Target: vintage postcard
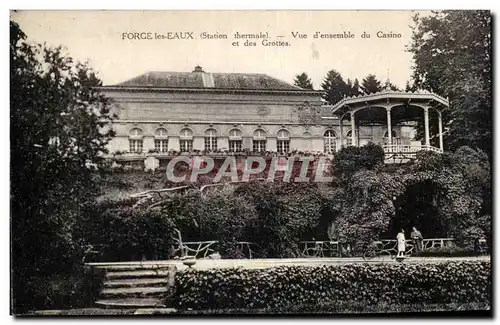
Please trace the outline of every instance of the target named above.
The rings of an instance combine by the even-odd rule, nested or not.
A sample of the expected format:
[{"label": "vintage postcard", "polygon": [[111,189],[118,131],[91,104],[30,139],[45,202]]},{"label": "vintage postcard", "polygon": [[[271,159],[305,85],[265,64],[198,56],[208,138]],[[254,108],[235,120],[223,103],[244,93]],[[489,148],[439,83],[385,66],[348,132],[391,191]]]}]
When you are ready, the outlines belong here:
[{"label": "vintage postcard", "polygon": [[489,10],[402,11],[49,11],[11,10],[10,15],[10,93],[11,315],[165,315],[169,316],[326,314],[331,315],[491,315],[492,283],[490,252],[492,237],[492,16]]}]

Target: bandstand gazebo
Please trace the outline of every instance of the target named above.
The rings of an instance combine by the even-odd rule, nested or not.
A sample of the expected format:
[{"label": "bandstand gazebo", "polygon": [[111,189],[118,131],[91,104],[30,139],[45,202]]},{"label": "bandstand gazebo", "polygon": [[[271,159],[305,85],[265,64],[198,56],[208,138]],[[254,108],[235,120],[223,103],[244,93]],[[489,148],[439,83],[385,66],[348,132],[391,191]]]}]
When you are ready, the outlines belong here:
[{"label": "bandstand gazebo", "polygon": [[[449,100],[428,91],[404,92],[387,90],[367,95],[347,97],[341,100],[331,107],[332,114],[338,117],[340,121],[340,143],[343,144],[343,129],[342,131],[343,122],[346,118],[350,119],[351,124],[350,145],[354,146],[358,146],[356,133],[359,126],[364,125],[386,125],[388,142],[383,147],[387,159],[391,157],[408,158],[414,157],[416,152],[423,150],[443,153],[443,139],[442,110],[449,107]],[[396,125],[403,125],[420,120],[423,118],[425,129],[424,144],[415,145],[401,144],[393,143],[393,134],[392,127]],[[429,127],[429,113],[433,110],[437,113],[438,121],[438,127],[439,147],[431,146]]]}]

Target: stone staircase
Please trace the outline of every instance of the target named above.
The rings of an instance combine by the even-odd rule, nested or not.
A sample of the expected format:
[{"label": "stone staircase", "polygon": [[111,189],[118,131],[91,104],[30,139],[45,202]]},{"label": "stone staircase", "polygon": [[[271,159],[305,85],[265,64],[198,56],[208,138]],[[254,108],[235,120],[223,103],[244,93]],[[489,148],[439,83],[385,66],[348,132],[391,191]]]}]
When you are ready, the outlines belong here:
[{"label": "stone staircase", "polygon": [[166,304],[173,289],[176,266],[167,264],[160,264],[142,263],[138,262],[123,264],[116,263],[93,265],[91,266],[104,272],[104,277],[99,296],[95,304],[101,308],[134,308],[138,309],[143,308],[166,308]]}]

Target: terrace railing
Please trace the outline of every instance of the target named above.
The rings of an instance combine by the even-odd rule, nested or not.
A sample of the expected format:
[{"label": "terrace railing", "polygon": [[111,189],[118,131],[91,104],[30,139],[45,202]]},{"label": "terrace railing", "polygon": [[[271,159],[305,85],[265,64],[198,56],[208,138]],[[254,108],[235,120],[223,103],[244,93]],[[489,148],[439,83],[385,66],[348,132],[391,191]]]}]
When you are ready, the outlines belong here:
[{"label": "terrace railing", "polygon": [[[338,241],[302,241],[300,247],[300,252],[302,257],[338,257],[353,256],[353,246],[349,243],[342,243]],[[438,248],[453,246],[454,239],[450,238],[431,238],[423,240],[422,251]],[[393,239],[383,239],[374,242],[374,244],[378,250],[390,251],[392,253],[397,254],[397,240]],[[405,241],[409,247],[413,247],[413,240],[409,239]]]}]

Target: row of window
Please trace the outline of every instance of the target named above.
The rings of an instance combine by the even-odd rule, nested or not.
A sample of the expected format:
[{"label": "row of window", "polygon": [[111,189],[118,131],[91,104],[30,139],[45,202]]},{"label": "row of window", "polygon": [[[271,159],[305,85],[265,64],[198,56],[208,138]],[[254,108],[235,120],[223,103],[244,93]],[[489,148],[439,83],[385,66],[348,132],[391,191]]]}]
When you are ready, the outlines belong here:
[{"label": "row of window", "polygon": [[[139,139],[129,139],[129,151],[132,153],[143,153],[143,140]],[[159,140],[155,140],[155,150],[163,153],[168,151],[168,139],[163,139]],[[179,143],[181,152],[190,152],[193,148],[193,140],[180,139]],[[229,152],[238,152],[242,151],[242,140],[229,140]],[[289,152],[290,148],[290,140],[277,140],[277,152]],[[205,150],[216,151],[217,149],[217,138],[205,138]],[[266,151],[266,140],[253,140],[253,151],[258,152]]]},{"label": "row of window", "polygon": [[[129,141],[130,148],[130,152],[139,153],[143,151],[142,130],[135,128],[130,131],[131,137]],[[168,142],[167,129],[160,128],[155,131],[155,150],[159,152],[168,152]],[[324,152],[329,153],[337,152],[337,138],[334,130],[326,130],[324,134]],[[232,129],[229,133],[229,151],[234,152],[242,151],[242,142],[241,138],[242,132],[238,129]],[[266,151],[266,132],[260,128],[254,131],[253,147],[253,151],[258,152]],[[181,130],[180,137],[180,150],[183,152],[190,152],[193,148],[192,131],[186,128]],[[286,130],[279,130],[277,136],[277,152],[289,152],[290,148],[289,132]],[[208,129],[205,133],[204,142],[204,146],[205,150],[215,151],[218,149],[217,144],[218,139],[216,130],[212,129]],[[352,144],[351,129],[346,133],[346,140],[348,146]],[[393,130],[393,137],[397,136]],[[383,137],[387,137],[387,133]]]}]

